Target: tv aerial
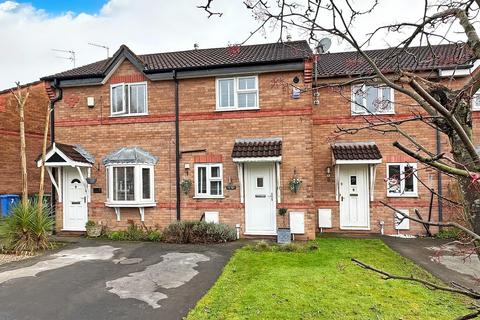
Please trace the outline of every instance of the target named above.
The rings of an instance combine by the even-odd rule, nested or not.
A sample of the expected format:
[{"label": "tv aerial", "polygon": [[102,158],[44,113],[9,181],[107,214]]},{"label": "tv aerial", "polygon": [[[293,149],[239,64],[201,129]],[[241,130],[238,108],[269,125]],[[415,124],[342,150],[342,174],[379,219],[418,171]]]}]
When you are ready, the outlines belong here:
[{"label": "tv aerial", "polygon": [[76,65],[76,58],[75,51],[71,50],[53,49],[51,49],[52,51],[64,53],[68,54],[68,56],[61,56],[57,55],[55,56],[56,58],[68,60],[72,62],[73,64],[74,69]]},{"label": "tv aerial", "polygon": [[98,44],[90,42],[88,44],[92,46],[98,47],[101,48],[106,49],[107,55],[107,60],[110,57],[109,52],[109,47],[105,45]]},{"label": "tv aerial", "polygon": [[331,46],[331,39],[327,38],[322,38],[318,43],[316,50],[318,54],[322,54],[327,52]]}]

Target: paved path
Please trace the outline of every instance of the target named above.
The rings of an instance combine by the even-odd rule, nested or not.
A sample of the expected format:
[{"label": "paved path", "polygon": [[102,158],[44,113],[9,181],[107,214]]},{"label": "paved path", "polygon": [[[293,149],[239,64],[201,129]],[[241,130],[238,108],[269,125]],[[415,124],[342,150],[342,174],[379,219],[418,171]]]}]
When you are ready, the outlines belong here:
[{"label": "paved path", "polygon": [[181,319],[208,290],[212,286],[235,249],[241,246],[242,242],[214,245],[178,245],[154,243],[95,241],[83,240],[79,243],[70,245],[52,254],[0,266],[0,320],[27,319],[45,320],[52,319]]},{"label": "paved path", "polygon": [[423,267],[431,273],[441,279],[446,283],[455,282],[468,287],[480,289],[480,261],[476,256],[468,257],[462,254],[458,254],[459,250],[449,245],[445,245],[451,241],[425,238],[406,239],[384,236],[381,238],[389,247]]}]

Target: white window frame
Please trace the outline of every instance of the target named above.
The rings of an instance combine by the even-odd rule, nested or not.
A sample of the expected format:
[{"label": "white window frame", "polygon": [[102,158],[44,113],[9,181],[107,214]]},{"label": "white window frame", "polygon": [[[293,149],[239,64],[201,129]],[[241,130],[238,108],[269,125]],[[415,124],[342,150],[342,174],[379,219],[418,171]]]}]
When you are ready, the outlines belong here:
[{"label": "white window frame", "polygon": [[[259,104],[259,90],[258,75],[247,75],[249,76],[228,77],[216,78],[216,111],[231,111],[252,110],[256,110],[260,109]],[[220,87],[219,82],[222,80],[234,80],[234,93],[233,97],[234,101],[233,106],[229,107],[224,107],[220,106]],[[238,93],[256,93],[256,107],[238,107]],[[255,78],[255,89],[239,89],[239,80],[247,78]]]},{"label": "white window frame", "polygon": [[476,104],[477,97],[478,98],[480,98],[480,90],[476,92],[472,97],[472,111],[480,111],[480,104]]},{"label": "white window frame", "polygon": [[[117,117],[130,116],[137,116],[148,115],[148,85],[146,81],[142,82],[122,83],[111,84],[110,88],[110,108],[111,116]],[[145,112],[139,113],[130,113],[130,89],[128,89],[128,93],[126,97],[126,87],[134,86],[135,85],[145,85]],[[122,111],[118,112],[113,112],[113,88],[122,86],[122,107],[123,105]],[[126,105],[128,101],[128,106]]]},{"label": "white window frame", "polygon": [[[135,206],[143,206],[147,204],[154,204],[155,202],[154,170],[154,165],[126,164],[117,164],[113,165],[106,165],[107,189],[107,205],[113,205],[117,206],[126,205],[130,207]],[[113,194],[114,190],[113,168],[124,168],[127,167],[134,167],[134,200],[114,200]],[[142,169],[146,168],[150,170],[150,199],[143,199],[143,186]]]},{"label": "white window frame", "polygon": [[[387,197],[418,197],[418,189],[417,168],[417,163],[409,163],[403,162],[405,163],[386,163],[386,183]],[[390,181],[389,172],[389,166],[400,166],[400,187],[401,193],[393,193],[389,192],[389,179]],[[405,167],[409,166],[412,167],[414,172],[413,177],[413,186],[414,192],[405,192]]]},{"label": "white window frame", "polygon": [[[224,194],[223,187],[224,186],[223,179],[223,163],[199,163],[194,165],[195,172],[194,173],[195,194],[194,198],[224,198]],[[200,168],[206,168],[206,193],[199,193],[198,186],[198,175],[199,177],[198,170]],[[211,195],[210,184],[211,181],[220,181],[221,185],[220,187],[221,195]],[[220,167],[220,177],[211,178],[211,167]]]},{"label": "white window frame", "polygon": [[[351,85],[351,116],[373,115],[388,115],[395,114],[395,109],[394,96],[395,90],[392,88],[387,86],[381,85],[378,86],[365,84],[359,85]],[[379,93],[386,89],[390,89],[390,102],[391,108],[389,111],[381,112],[377,112],[373,113],[368,111],[366,107],[367,103],[366,93],[363,98],[363,107],[357,106],[362,108],[362,112],[356,111],[357,105],[355,97],[355,93],[359,90],[363,92],[367,92],[367,87],[374,87],[382,90],[376,91]],[[377,98],[382,98],[377,95]]]}]

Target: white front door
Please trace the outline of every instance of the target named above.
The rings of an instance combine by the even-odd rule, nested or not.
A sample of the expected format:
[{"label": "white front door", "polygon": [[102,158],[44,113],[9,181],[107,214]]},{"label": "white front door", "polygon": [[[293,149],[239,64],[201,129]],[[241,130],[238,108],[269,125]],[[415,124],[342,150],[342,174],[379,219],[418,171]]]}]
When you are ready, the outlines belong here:
[{"label": "white front door", "polygon": [[340,213],[340,228],[344,229],[370,230],[369,213],[369,191],[368,182],[369,176],[368,165],[340,165],[339,172],[339,191]]},{"label": "white front door", "polygon": [[245,163],[245,170],[245,233],[255,235],[276,235],[276,188],[275,163],[268,163]]},{"label": "white front door", "polygon": [[87,220],[87,193],[83,184],[82,184],[80,176],[76,168],[64,167],[63,171],[64,175],[64,195],[63,230],[72,231],[84,231]]}]

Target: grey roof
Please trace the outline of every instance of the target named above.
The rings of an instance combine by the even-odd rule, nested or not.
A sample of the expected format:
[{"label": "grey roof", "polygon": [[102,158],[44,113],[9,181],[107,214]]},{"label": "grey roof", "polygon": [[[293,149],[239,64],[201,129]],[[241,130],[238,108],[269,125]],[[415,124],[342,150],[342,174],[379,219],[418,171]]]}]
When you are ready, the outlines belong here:
[{"label": "grey roof", "polygon": [[[470,64],[476,58],[468,45],[464,43],[454,43],[451,44],[411,47],[405,49],[395,48],[391,48],[375,50],[365,50],[364,53],[378,65],[383,72],[390,73],[400,70],[419,71],[428,71],[432,70],[454,68]],[[373,73],[372,68],[362,56],[356,51],[329,53],[319,55],[317,65],[318,77],[323,78],[341,76],[368,75]]]},{"label": "grey roof", "polygon": [[80,67],[42,78],[42,80],[61,79],[73,79],[91,77],[104,77],[107,73],[113,62],[117,61],[118,57],[124,52],[128,53],[130,58],[146,73],[154,73],[169,72],[173,70],[191,70],[246,65],[253,65],[268,64],[297,61],[302,61],[312,55],[311,49],[306,41],[293,41],[281,43],[272,43],[231,47],[212,48],[160,53],[137,55],[123,44],[111,58],[99,61]]},{"label": "grey roof", "polygon": [[102,160],[105,165],[112,164],[149,164],[154,165],[158,160],[158,158],[152,155],[143,149],[139,147],[124,147],[108,155]]}]

